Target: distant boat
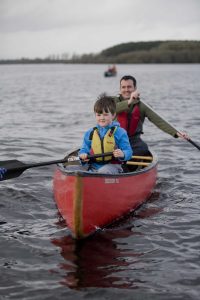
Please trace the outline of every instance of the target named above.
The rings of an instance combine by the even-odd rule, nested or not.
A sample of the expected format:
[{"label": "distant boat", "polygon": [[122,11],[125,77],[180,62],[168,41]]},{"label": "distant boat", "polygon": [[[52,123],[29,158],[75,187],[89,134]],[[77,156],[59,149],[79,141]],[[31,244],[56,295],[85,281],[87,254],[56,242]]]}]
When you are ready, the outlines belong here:
[{"label": "distant boat", "polygon": [[108,70],[104,72],[104,76],[107,77],[112,77],[117,75],[117,70],[115,65],[114,65],[110,67],[108,67]]}]

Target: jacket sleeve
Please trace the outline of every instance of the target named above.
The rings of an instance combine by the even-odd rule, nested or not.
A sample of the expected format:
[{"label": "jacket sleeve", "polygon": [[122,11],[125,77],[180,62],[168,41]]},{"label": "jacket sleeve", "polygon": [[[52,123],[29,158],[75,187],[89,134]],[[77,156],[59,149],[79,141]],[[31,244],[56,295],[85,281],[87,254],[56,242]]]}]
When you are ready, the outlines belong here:
[{"label": "jacket sleeve", "polygon": [[116,112],[117,114],[123,111],[128,111],[129,110],[128,101],[129,100],[123,100],[125,101],[116,102]]},{"label": "jacket sleeve", "polygon": [[144,102],[140,101],[141,111],[143,111],[145,116],[156,126],[163,131],[169,134],[174,137],[178,137],[176,134],[177,132],[178,131],[156,112],[147,105]]},{"label": "jacket sleeve", "polygon": [[114,100],[116,104],[116,114],[121,113],[123,111],[127,111],[129,108],[128,104],[128,100],[126,100],[120,101],[120,98],[118,97],[113,97]]},{"label": "jacket sleeve", "polygon": [[91,149],[91,141],[89,137],[90,137],[91,129],[87,131],[84,135],[84,136],[81,148],[80,149],[78,154],[82,154],[84,153],[89,154]]},{"label": "jacket sleeve", "polygon": [[135,150],[132,150],[127,133],[123,128],[119,127],[118,127],[116,131],[115,139],[116,141],[117,147],[122,150],[124,154],[124,158],[119,160],[125,161],[130,160],[133,154],[133,151]]}]

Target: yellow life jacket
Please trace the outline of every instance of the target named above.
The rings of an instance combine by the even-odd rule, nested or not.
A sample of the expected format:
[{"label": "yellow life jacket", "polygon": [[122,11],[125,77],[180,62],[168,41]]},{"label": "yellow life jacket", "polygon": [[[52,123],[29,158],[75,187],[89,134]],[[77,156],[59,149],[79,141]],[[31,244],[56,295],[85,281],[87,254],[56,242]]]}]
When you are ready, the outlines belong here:
[{"label": "yellow life jacket", "polygon": [[[103,138],[104,139],[101,139],[97,128],[95,127],[90,136],[92,141],[91,144],[91,154],[99,154],[109,152],[113,152],[116,147],[114,136],[114,132],[116,131],[117,127],[111,127],[107,132]],[[102,162],[106,161],[107,162],[112,160],[112,156],[105,156],[107,157],[102,157],[96,158],[97,163],[98,162]]]}]

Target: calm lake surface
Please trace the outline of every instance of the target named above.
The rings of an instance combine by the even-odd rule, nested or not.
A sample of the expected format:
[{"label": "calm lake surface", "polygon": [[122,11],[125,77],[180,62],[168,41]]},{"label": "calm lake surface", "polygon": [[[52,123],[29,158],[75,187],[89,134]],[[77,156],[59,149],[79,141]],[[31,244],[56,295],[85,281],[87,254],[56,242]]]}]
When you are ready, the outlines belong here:
[{"label": "calm lake surface", "polygon": [[[189,143],[172,137],[162,132],[146,119],[143,138],[158,155],[159,161],[157,186],[149,201],[133,214],[111,228],[99,232],[91,238],[80,242],[73,240],[68,229],[60,219],[53,197],[52,186],[52,177],[56,166],[43,167],[27,170],[18,178],[0,182],[0,299],[40,300],[45,299],[117,299],[178,299],[199,299],[200,289],[200,152]],[[141,98],[149,104],[176,127],[187,132],[195,142],[200,142],[199,130],[200,126],[200,65],[118,65],[118,76],[113,78],[104,78],[103,73],[106,69],[107,65],[0,65],[0,146],[1,160],[17,159],[26,163],[61,159],[71,150],[75,149],[80,145],[84,131],[94,125],[93,104],[99,94],[103,92],[113,95],[118,93],[120,77],[129,73],[137,78]]]}]

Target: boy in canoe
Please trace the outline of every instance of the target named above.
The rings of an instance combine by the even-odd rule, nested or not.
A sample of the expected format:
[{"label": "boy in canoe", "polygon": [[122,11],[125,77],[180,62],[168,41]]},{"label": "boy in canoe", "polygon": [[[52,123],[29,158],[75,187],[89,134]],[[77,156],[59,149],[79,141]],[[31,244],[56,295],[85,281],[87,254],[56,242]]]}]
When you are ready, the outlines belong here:
[{"label": "boy in canoe", "polygon": [[107,94],[101,94],[94,106],[94,110],[97,126],[90,129],[85,133],[83,141],[82,146],[79,152],[79,156],[83,163],[87,163],[88,159],[88,155],[101,154],[110,152],[114,155],[110,156],[100,157],[93,161],[89,165],[89,170],[93,172],[112,174],[120,173],[123,172],[122,165],[123,162],[131,159],[132,154],[132,150],[127,133],[122,127],[121,129],[119,122],[115,121],[114,120],[116,116],[116,104],[113,98],[106,95]]}]

